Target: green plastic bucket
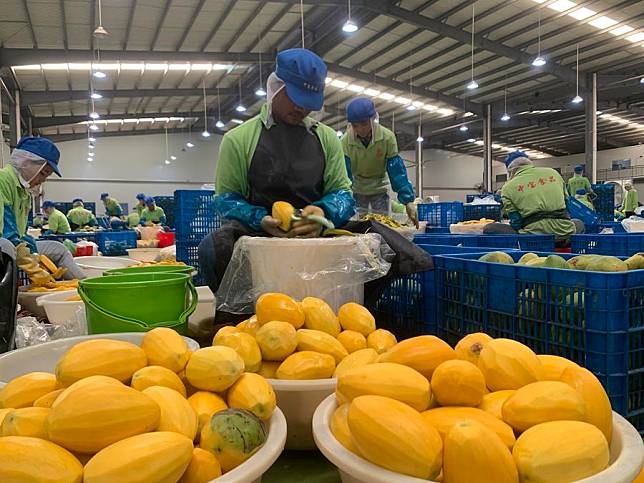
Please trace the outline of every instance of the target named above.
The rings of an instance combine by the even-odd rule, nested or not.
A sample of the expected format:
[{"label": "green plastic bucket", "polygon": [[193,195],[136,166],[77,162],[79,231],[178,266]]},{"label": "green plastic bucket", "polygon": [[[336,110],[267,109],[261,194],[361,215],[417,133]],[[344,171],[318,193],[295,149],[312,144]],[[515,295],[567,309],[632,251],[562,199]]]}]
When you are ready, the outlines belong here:
[{"label": "green plastic bucket", "polygon": [[135,265],[129,267],[117,268],[108,270],[103,273],[104,276],[150,273],[171,273],[192,274],[197,270],[193,267],[184,265],[180,266],[164,265],[159,265],[139,266]]},{"label": "green plastic bucket", "polygon": [[165,274],[143,273],[139,274],[116,275],[82,280],[79,284],[87,298],[104,311],[128,319],[133,319],[143,321],[148,325],[166,321],[177,321],[186,308],[188,297],[189,288],[192,284],[190,276],[186,274],[169,273]]},{"label": "green plastic bucket", "polygon": [[136,319],[120,316],[103,309],[90,300],[83,288],[79,286],[78,292],[85,305],[86,315],[89,334],[96,334],[126,332],[146,332],[157,327],[165,327],[173,329],[182,335],[186,335],[188,326],[188,318],[195,311],[198,301],[196,289],[190,283],[191,299],[191,303],[187,309],[174,321],[166,321],[153,324],[148,324]]}]

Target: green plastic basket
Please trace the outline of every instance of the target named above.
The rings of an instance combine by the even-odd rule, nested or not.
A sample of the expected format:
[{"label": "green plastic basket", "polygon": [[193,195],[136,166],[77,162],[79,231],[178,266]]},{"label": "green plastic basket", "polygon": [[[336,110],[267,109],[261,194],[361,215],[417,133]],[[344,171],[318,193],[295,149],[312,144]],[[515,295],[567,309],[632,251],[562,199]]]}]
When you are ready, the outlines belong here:
[{"label": "green plastic basket", "polygon": [[179,265],[175,266],[171,265],[155,265],[141,266],[136,265],[128,267],[118,268],[108,270],[103,273],[104,276],[150,273],[156,274],[163,273],[177,273],[191,275],[197,271],[194,267],[185,265]]},{"label": "green plastic basket", "polygon": [[179,316],[177,320],[173,320],[147,324],[140,320],[126,317],[112,313],[100,307],[89,298],[83,287],[79,286],[78,292],[85,305],[88,328],[88,333],[93,334],[128,332],[146,332],[157,327],[165,327],[173,329],[182,335],[186,335],[188,326],[188,318],[195,311],[198,301],[198,296],[194,286],[191,282],[189,286],[191,294],[191,303]]},{"label": "green plastic basket", "polygon": [[187,303],[188,287],[191,282],[190,275],[175,273],[142,273],[138,274],[115,275],[82,280],[79,284],[88,299],[107,312],[126,318],[144,321],[149,325],[170,320],[179,320],[180,315],[184,312]]}]

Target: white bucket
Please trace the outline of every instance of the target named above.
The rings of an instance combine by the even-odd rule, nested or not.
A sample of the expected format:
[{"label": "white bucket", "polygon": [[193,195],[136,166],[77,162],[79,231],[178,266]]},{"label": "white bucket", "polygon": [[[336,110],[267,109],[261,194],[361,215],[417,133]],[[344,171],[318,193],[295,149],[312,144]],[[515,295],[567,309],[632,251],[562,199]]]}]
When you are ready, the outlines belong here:
[{"label": "white bucket", "polygon": [[[347,266],[345,271],[335,270],[329,273],[323,273],[331,267],[337,267],[339,260],[354,252],[359,257],[359,236],[350,237],[303,239],[270,238],[254,237],[245,240],[251,265],[253,288],[260,287],[262,292],[276,292],[285,293],[297,300],[312,296],[324,299],[336,313],[343,304],[350,302],[363,303],[364,295],[364,284],[355,282],[356,274]],[[314,275],[310,280],[302,277],[303,273]]]},{"label": "white bucket", "polygon": [[288,432],[286,442],[286,448],[290,450],[310,450],[316,447],[312,431],[313,416],[319,404],[335,391],[336,379],[307,380],[290,380],[268,379],[276,395],[278,405],[285,415],[288,427]]},{"label": "white bucket", "polygon": [[[349,451],[336,440],[329,427],[330,420],[337,406],[335,394],[325,399],[316,410],[313,419],[313,433],[317,446],[326,458],[338,468],[343,483],[429,483],[429,480],[421,479],[389,471],[362,458]],[[610,454],[609,467],[603,471],[591,477],[580,480],[576,483],[631,483],[639,474],[644,456],[644,444],[637,430],[627,421],[617,413],[613,412],[613,431],[610,446]]]},{"label": "white bucket", "polygon": [[45,295],[37,299],[37,305],[44,308],[47,318],[51,324],[60,325],[75,317],[77,310],[81,309],[84,316],[84,303],[81,301],[66,301],[66,299],[78,294],[76,289],[72,291],[56,292]]},{"label": "white bucket", "polygon": [[138,261],[127,258],[96,256],[84,256],[82,257],[76,257],[74,260],[76,263],[83,271],[88,278],[101,277],[106,270],[121,268],[125,268],[130,266],[139,264]]}]

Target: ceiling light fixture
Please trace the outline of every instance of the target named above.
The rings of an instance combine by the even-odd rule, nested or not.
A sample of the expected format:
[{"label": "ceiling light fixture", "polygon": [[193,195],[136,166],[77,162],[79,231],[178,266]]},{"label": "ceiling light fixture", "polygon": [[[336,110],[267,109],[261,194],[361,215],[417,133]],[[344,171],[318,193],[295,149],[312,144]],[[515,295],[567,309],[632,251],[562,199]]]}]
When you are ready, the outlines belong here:
[{"label": "ceiling light fixture", "polygon": [[87,160],[88,162],[92,162],[93,160],[93,158],[92,157],[88,157]]},{"label": "ceiling light fixture", "polygon": [[103,97],[100,93],[96,92],[92,92],[90,95],[90,98],[93,99],[97,100],[98,99],[102,99]]},{"label": "ceiling light fixture", "polygon": [[90,113],[89,116],[91,119],[95,120],[100,118],[100,115],[96,112],[94,111]]},{"label": "ceiling light fixture", "polygon": [[98,39],[103,39],[109,36],[109,32],[103,27],[102,22],[102,4],[101,0],[98,0],[98,22],[99,24],[93,32],[93,36]]},{"label": "ceiling light fixture", "polygon": [[91,135],[88,139],[89,142],[92,143],[96,142],[96,138],[92,136]]},{"label": "ceiling light fixture", "polygon": [[100,70],[95,70],[93,73],[93,77],[97,78],[98,79],[105,79],[107,76],[108,75],[104,72]]},{"label": "ceiling light fixture", "polygon": [[99,127],[95,124],[91,124],[89,127],[90,130],[94,131],[98,131],[99,129]]},{"label": "ceiling light fixture", "polygon": [[463,132],[467,132],[469,129],[467,125],[461,125],[459,128],[460,131]]},{"label": "ceiling light fixture", "polygon": [[466,88],[469,90],[474,90],[479,87],[478,83],[474,79],[474,55],[475,43],[474,45],[475,39],[475,7],[473,3],[472,8],[472,16],[471,39],[471,81],[467,84]]},{"label": "ceiling light fixture", "polygon": [[421,136],[418,136],[416,140],[417,143],[422,143],[424,140],[425,139]]},{"label": "ceiling light fixture", "polygon": [[174,155],[171,155],[170,158],[171,160],[175,160],[178,158]]},{"label": "ceiling light fixture", "polygon": [[577,104],[583,102],[583,98],[579,95],[579,44],[577,44],[576,49],[576,96],[572,99],[572,103]]},{"label": "ceiling light fixture", "polygon": [[186,147],[189,148],[193,148],[195,146],[191,141],[187,141],[189,142],[186,142]]},{"label": "ceiling light fixture", "polygon": [[643,84],[644,84],[644,78],[643,76],[640,80],[640,83]]},{"label": "ceiling light fixture", "polygon": [[[204,116],[204,130],[202,133],[202,137],[206,138],[210,137],[210,133],[208,132],[207,125],[207,103],[206,98],[205,79],[205,75],[202,81],[203,100]],[[219,102],[219,88],[217,88],[218,95],[218,104]]]},{"label": "ceiling light fixture", "polygon": [[166,165],[170,165],[172,163],[167,159],[166,158],[164,162]]},{"label": "ceiling light fixture", "polygon": [[241,77],[240,75],[238,80],[239,90],[239,103],[236,107],[235,110],[238,112],[244,112],[248,109],[243,105],[242,101],[241,86]]},{"label": "ceiling light fixture", "polygon": [[[168,126],[164,127],[165,135],[165,149],[166,151],[165,164],[169,166],[170,162],[168,159],[169,155],[169,147],[168,132],[167,127]],[[176,157],[172,156],[171,159],[176,159]]]},{"label": "ceiling light fixture", "polygon": [[[258,52],[259,64],[259,85],[255,93],[258,97],[263,97],[267,94],[262,84],[263,79],[262,72],[262,66],[261,51]],[[260,42],[261,44],[261,39]]]},{"label": "ceiling light fixture", "polygon": [[358,26],[351,19],[351,2],[352,1],[348,0],[348,14],[346,22],[343,24],[342,29],[345,33],[353,33],[357,31],[358,30]]},{"label": "ceiling light fixture", "polygon": [[507,76],[506,79],[506,84],[504,88],[504,113],[501,117],[500,119],[505,122],[510,120],[511,116],[507,113]]},{"label": "ceiling light fixture", "polygon": [[221,120],[221,114],[220,95],[219,86],[217,86],[217,95],[218,115],[218,119],[214,126],[218,128],[218,129],[222,129],[226,126],[225,125]]},{"label": "ceiling light fixture", "polygon": [[546,65],[546,59],[541,56],[541,8],[538,11],[538,48],[537,57],[533,60],[532,65],[536,67],[540,67]]}]

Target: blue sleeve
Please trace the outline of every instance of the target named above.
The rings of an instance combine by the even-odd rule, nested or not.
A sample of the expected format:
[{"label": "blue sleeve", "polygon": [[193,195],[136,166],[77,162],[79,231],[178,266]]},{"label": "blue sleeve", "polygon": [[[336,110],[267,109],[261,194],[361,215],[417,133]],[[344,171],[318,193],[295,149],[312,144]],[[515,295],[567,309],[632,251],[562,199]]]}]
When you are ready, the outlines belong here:
[{"label": "blue sleeve", "polygon": [[312,204],[323,209],[327,218],[334,224],[336,228],[339,228],[346,224],[355,213],[355,201],[352,192],[348,190],[336,190],[328,193],[318,201],[313,203]]},{"label": "blue sleeve", "polygon": [[12,205],[5,204],[4,207],[3,226],[3,230],[2,237],[7,239],[15,245],[19,244],[21,236],[18,232],[17,225]]},{"label": "blue sleeve", "polygon": [[167,222],[167,219],[165,215],[161,215],[159,220],[160,224],[164,224],[164,226]]},{"label": "blue sleeve", "polygon": [[510,226],[514,229],[518,231],[522,228],[522,219],[521,215],[517,212],[511,212],[507,215],[509,216]]},{"label": "blue sleeve", "polygon": [[239,221],[251,229],[257,231],[261,231],[261,219],[269,214],[265,208],[258,206],[252,205],[240,194],[232,192],[228,192],[221,195],[215,195],[215,208],[220,215],[226,219]]},{"label": "blue sleeve", "polygon": [[146,222],[146,221],[145,217],[140,217],[139,224],[141,226],[145,226]]},{"label": "blue sleeve", "polygon": [[415,198],[414,190],[407,176],[407,171],[404,165],[403,159],[398,155],[397,155],[387,159],[387,171],[393,191],[397,193],[399,202],[405,205],[408,203],[413,202]]},{"label": "blue sleeve", "polygon": [[347,156],[345,154],[344,158],[348,177],[353,183],[353,179],[351,165],[351,159]]}]

